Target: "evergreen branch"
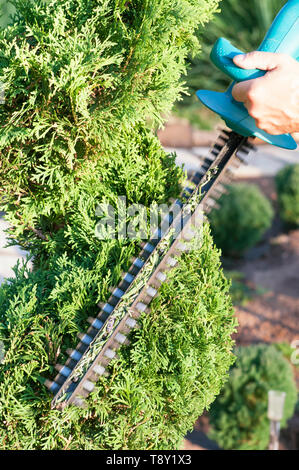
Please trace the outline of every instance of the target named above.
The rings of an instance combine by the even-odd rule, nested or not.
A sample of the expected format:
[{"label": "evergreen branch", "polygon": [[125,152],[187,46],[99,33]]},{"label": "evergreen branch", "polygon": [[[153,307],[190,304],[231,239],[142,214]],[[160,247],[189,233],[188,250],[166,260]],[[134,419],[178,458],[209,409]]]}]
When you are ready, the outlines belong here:
[{"label": "evergreen branch", "polygon": [[[32,227],[28,224],[24,224],[24,226],[25,230],[29,230],[36,234],[38,238],[39,238],[45,241],[48,241],[48,237],[45,235],[43,233],[40,229],[35,229],[37,228]],[[22,221],[22,216],[18,213],[20,212],[16,212],[17,217]]]}]

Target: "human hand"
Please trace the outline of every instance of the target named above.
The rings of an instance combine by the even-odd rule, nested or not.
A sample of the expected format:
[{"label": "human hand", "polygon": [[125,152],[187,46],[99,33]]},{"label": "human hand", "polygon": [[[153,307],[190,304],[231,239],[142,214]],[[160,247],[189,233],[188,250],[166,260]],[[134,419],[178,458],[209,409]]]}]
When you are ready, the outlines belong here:
[{"label": "human hand", "polygon": [[267,71],[265,76],[255,79],[237,83],[232,90],[233,97],[237,101],[243,102],[249,113],[255,119],[257,127],[272,135],[276,135],[295,132],[299,132],[299,63],[289,55],[256,51],[245,55],[236,55],[233,60],[238,67],[245,69],[258,69]]}]

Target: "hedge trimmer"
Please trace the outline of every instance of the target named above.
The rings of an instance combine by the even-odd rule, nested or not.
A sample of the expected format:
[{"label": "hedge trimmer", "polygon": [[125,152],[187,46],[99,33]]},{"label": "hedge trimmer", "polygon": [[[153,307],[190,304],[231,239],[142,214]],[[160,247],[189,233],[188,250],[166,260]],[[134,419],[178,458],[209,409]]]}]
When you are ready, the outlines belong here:
[{"label": "hedge trimmer", "polygon": [[[180,255],[189,250],[198,235],[198,229],[202,224],[203,219],[202,214],[207,214],[213,207],[217,207],[217,200],[225,190],[225,185],[231,180],[236,168],[245,161],[245,157],[253,147],[247,138],[256,137],[277,146],[290,149],[296,148],[296,143],[290,135],[273,136],[259,130],[243,105],[233,100],[231,92],[233,84],[225,93],[198,90],[197,95],[203,103],[223,118],[230,129],[223,131],[212,148],[208,156],[204,158],[198,171],[189,180],[180,197],[169,210],[166,227],[158,229],[143,246],[139,257],[134,259],[128,272],[124,274],[120,283],[112,292],[107,303],[99,304],[100,311],[97,317],[88,319],[90,326],[86,333],[79,333],[80,342],[75,349],[67,350],[69,358],[64,365],[57,364],[58,375],[52,380],[46,380],[45,384],[54,395],[52,406],[60,408],[72,403],[78,406],[84,406],[85,400],[93,390],[96,382],[100,377],[108,374],[107,368],[110,362],[115,359],[119,348],[129,342],[127,337],[131,330],[138,327],[138,319],[143,313],[147,313],[152,299],[156,297],[161,284],[167,280],[169,270],[177,265]],[[290,0],[278,15],[259,49],[270,52],[285,52],[299,59],[298,37],[299,29],[299,0]],[[224,39],[219,39],[212,50],[211,59],[218,67],[236,81],[241,81],[259,77],[265,73],[257,70],[251,71],[239,69],[232,61],[233,56],[241,53]]]}]

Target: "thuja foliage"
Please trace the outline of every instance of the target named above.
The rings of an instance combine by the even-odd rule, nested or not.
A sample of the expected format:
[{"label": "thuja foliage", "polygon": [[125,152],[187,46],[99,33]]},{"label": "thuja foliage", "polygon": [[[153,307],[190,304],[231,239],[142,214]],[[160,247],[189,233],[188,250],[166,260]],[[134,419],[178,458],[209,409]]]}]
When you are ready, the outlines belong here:
[{"label": "thuja foliage", "polygon": [[297,399],[297,391],[292,368],[289,362],[284,358],[282,353],[273,345],[260,344],[252,346],[237,348],[236,353],[237,359],[231,370],[229,380],[225,385],[221,393],[212,405],[210,414],[212,427],[211,437],[216,440],[222,448],[238,450],[262,450],[267,448],[269,441],[269,421],[267,417],[268,399],[268,390],[285,391],[286,396],[283,419],[281,424],[284,428],[288,419],[293,415]]},{"label": "thuja foliage", "polygon": [[33,262],[33,270],[19,264],[15,268],[15,278],[3,284],[0,290],[0,339],[4,344],[6,354],[0,365],[0,447],[7,449],[92,449],[125,449],[176,448],[198,415],[211,403],[223,384],[228,369],[233,360],[231,335],[235,325],[227,283],[220,269],[219,256],[205,227],[202,247],[188,253],[154,302],[151,314],[141,320],[142,328],[132,334],[130,346],[121,350],[118,361],[111,366],[111,375],[99,381],[85,410],[70,406],[62,412],[50,409],[51,398],[44,386],[44,379],[55,376],[54,365],[66,361],[66,348],[77,346],[77,332],[87,329],[86,317],[98,315],[97,302],[108,300],[110,287],[119,283],[122,270],[128,270],[131,257],[139,252],[137,240],[118,239],[100,240],[95,236],[96,210],[99,203],[108,202],[115,206],[119,195],[125,196],[128,204],[141,203],[148,207],[152,202],[165,203],[180,193],[184,173],[175,166],[175,156],[166,154],[153,133],[184,88],[181,80],[187,54],[199,48],[195,33],[198,24],[208,22],[217,6],[217,0],[55,0],[43,1],[14,0],[16,11],[12,25],[0,31],[0,80],[6,85],[6,101],[0,108],[0,180],[2,208],[11,224],[8,234],[11,244],[17,243],[29,251]]},{"label": "thuja foliage", "polygon": [[275,179],[278,198],[279,210],[280,215],[283,221],[287,224],[295,226],[299,225],[299,165],[297,164],[295,165],[288,165],[284,168],[277,174]]},{"label": "thuja foliage", "polygon": [[222,195],[219,201],[220,210],[214,210],[210,215],[210,220],[213,234],[216,245],[221,249],[224,255],[235,256],[240,256],[248,249],[254,246],[261,238],[266,230],[270,227],[274,213],[270,202],[261,192],[257,186],[244,183],[240,183],[227,186],[228,192]]},{"label": "thuja foliage", "polygon": [[0,435],[0,448],[85,449],[167,449],[178,448],[186,431],[220,391],[226,372],[233,360],[231,335],[234,325],[228,292],[228,283],[221,272],[218,253],[214,248],[206,228],[201,250],[185,255],[178,268],[172,272],[170,283],[163,286],[161,294],[154,302],[150,316],[143,316],[140,329],[130,335],[131,344],[119,352],[119,360],[111,366],[111,376],[100,380],[85,410],[71,406],[63,411],[50,410],[48,394],[43,385],[41,376],[50,376],[57,358],[61,359],[67,346],[74,344],[79,325],[97,295],[97,287],[101,285],[100,254],[78,266],[76,260],[62,257],[53,264],[48,272],[40,268],[31,273],[20,269],[16,270],[16,278],[11,285],[5,284],[1,291],[1,310],[6,312],[5,322],[1,326],[1,335],[5,340],[7,350],[5,362],[0,369],[1,430]]},{"label": "thuja foliage", "polygon": [[[167,113],[184,88],[180,77],[185,68],[185,58],[188,52],[199,47],[193,31],[197,25],[209,19],[217,4],[215,0],[204,1],[186,0],[177,1],[69,0],[56,0],[51,2],[14,0],[17,10],[14,25],[0,32],[0,79],[6,86],[6,103],[0,109],[1,190],[5,197],[5,208],[14,227],[13,236],[34,254],[54,252],[59,244],[64,251],[66,240],[70,235],[65,227],[71,225],[70,217],[80,218],[75,204],[80,204],[82,214],[87,192],[95,192],[108,181],[113,188],[110,193],[128,193],[129,201],[147,203],[139,186],[155,184],[156,175],[149,178],[144,167],[136,172],[134,158],[139,158],[141,167],[149,164],[146,124],[151,121],[152,127],[162,122],[161,114]],[[103,176],[97,165],[104,166],[103,158],[118,161]],[[113,185],[114,178],[122,178],[123,184]],[[92,211],[96,199],[92,193]],[[83,185],[86,191],[78,190],[78,185]],[[132,161],[129,168],[126,162],[126,157]],[[159,165],[158,157],[154,164]]]}]

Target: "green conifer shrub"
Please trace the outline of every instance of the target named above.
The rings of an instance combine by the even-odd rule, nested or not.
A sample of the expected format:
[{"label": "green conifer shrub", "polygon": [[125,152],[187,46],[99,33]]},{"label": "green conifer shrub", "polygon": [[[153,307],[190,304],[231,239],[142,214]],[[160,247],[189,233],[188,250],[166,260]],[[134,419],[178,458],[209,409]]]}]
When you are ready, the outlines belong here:
[{"label": "green conifer shrub", "polygon": [[297,164],[295,165],[288,165],[278,172],[275,179],[278,199],[279,208],[279,212],[280,216],[285,223],[290,225],[297,226],[299,225],[299,165]]},{"label": "green conifer shrub", "polygon": [[261,238],[266,230],[270,228],[274,213],[270,202],[261,192],[257,186],[251,184],[241,183],[230,185],[227,186],[228,192],[222,195],[218,202],[220,209],[212,211],[210,215],[210,222],[215,243],[222,251],[224,255],[233,256],[240,256],[248,249],[254,246]]},{"label": "green conifer shrub", "polygon": [[153,132],[163,121],[161,115],[169,110],[182,91],[181,75],[185,69],[185,59],[189,51],[198,49],[195,30],[199,23],[208,22],[218,3],[213,0],[51,0],[47,2],[14,0],[17,15],[12,26],[0,31],[0,80],[6,84],[6,101],[0,108],[0,180],[2,207],[12,226],[8,233],[11,245],[17,243],[33,255],[33,269],[17,264],[14,277],[0,287],[0,339],[4,344],[5,356],[0,365],[0,448],[6,449],[176,449],[188,429],[219,392],[233,359],[231,337],[236,325],[228,292],[229,286],[221,270],[219,256],[205,225],[201,247],[186,254],[151,307],[151,313],[140,320],[142,328],[132,332],[130,345],[121,349],[117,361],[110,365],[111,376],[99,380],[85,410],[70,406],[62,412],[50,409],[51,397],[44,385],[44,379],[55,376],[54,365],[65,361],[67,348],[77,346],[77,332],[87,330],[87,316],[97,316],[97,302],[108,300],[110,287],[116,285],[130,265],[130,258],[139,253],[138,240],[100,240],[95,236],[96,208],[102,201],[116,205],[117,196],[126,196],[128,204],[141,203],[148,207],[152,202],[165,203],[179,194],[184,177],[182,170],[176,167],[174,155],[166,154]]},{"label": "green conifer shrub", "polygon": [[293,415],[297,399],[297,391],[292,369],[290,364],[276,347],[271,345],[260,344],[246,347],[240,347],[235,350],[237,358],[230,372],[230,378],[213,404],[210,411],[210,421],[212,425],[211,438],[215,439],[222,448],[238,450],[262,450],[267,448],[269,441],[269,421],[267,417],[268,399],[268,390],[286,391],[286,396],[283,419],[281,424],[284,428],[288,419]]}]

